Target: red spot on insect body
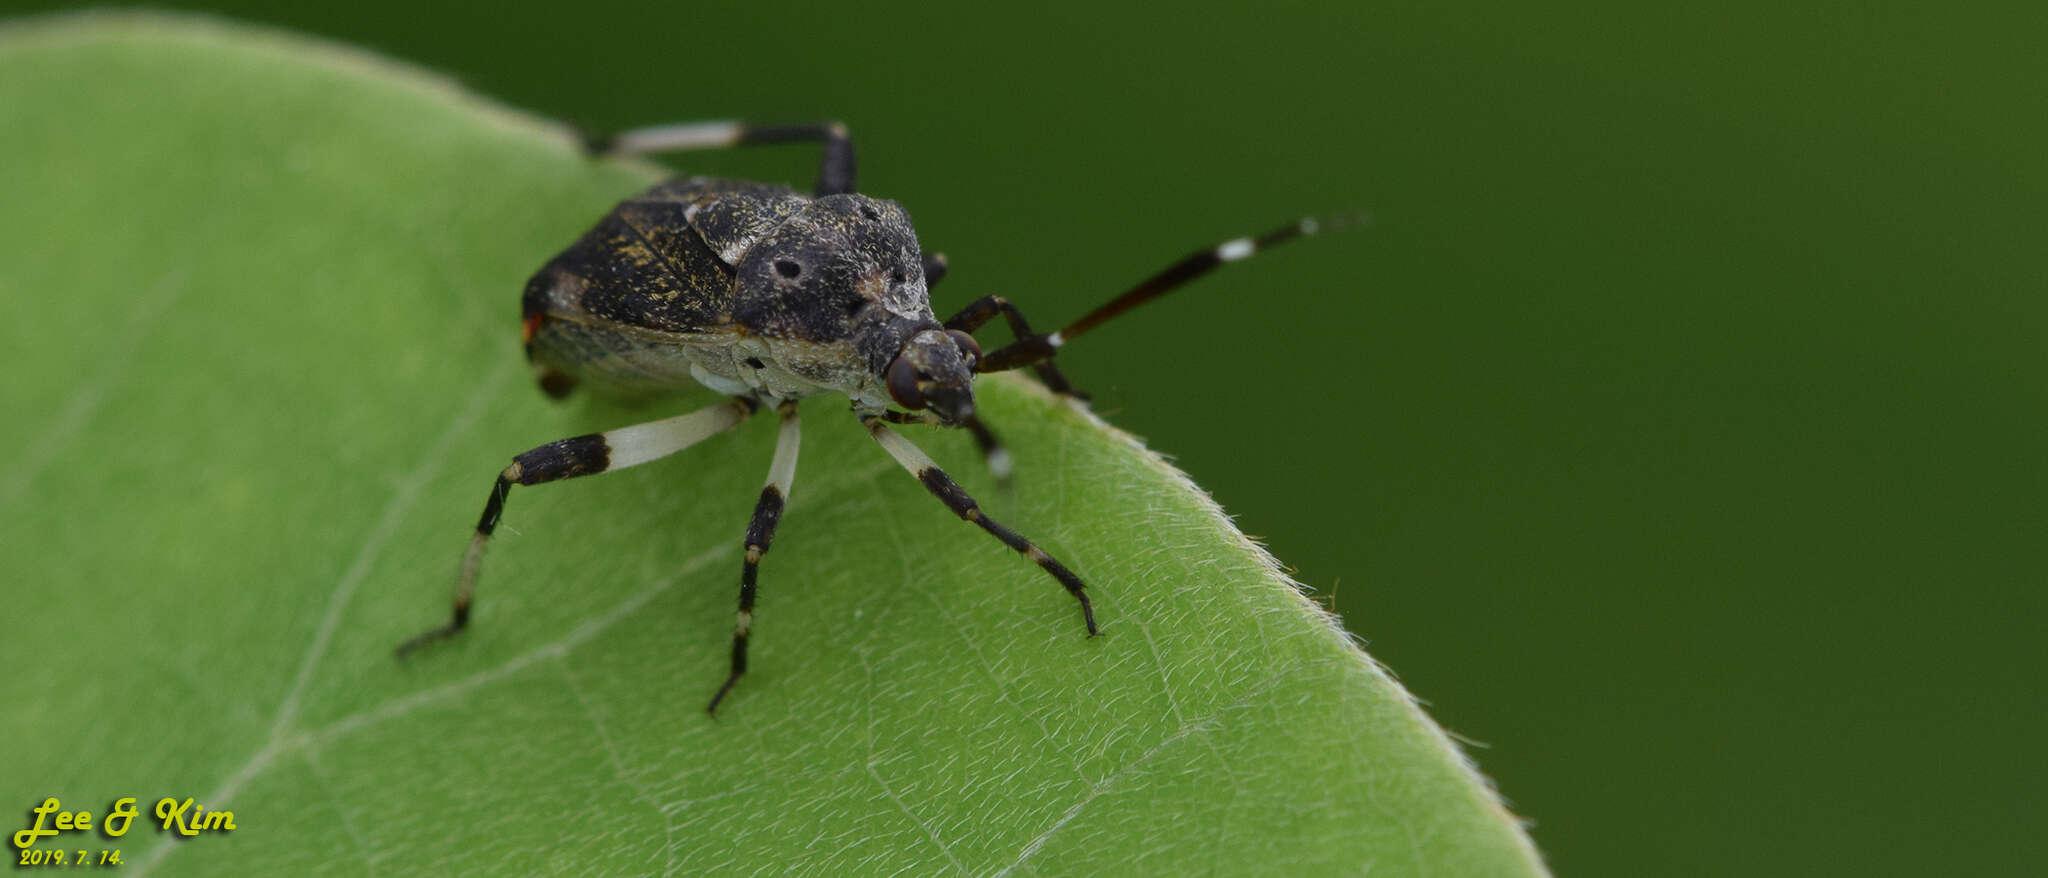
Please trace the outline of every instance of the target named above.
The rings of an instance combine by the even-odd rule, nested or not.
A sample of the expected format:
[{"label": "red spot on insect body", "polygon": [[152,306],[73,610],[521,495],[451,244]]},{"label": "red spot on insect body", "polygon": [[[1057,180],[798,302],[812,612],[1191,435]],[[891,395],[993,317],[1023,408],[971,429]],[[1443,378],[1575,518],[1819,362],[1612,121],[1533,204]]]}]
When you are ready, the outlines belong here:
[{"label": "red spot on insect body", "polygon": [[546,320],[545,312],[536,312],[525,317],[522,329],[522,343],[531,343],[541,325]]}]

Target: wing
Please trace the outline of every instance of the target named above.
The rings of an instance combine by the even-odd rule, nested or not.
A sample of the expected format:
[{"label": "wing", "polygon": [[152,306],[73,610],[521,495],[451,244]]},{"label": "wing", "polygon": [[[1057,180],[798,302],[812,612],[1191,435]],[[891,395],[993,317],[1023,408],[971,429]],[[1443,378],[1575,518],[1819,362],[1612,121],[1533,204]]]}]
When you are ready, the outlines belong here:
[{"label": "wing", "polygon": [[[733,335],[734,263],[750,244],[769,232],[807,200],[784,187],[702,178],[668,181],[618,205],[585,234],[530,278],[521,301],[528,355],[540,368],[541,386],[554,396],[566,394],[576,373],[611,379],[639,378],[634,383],[687,380],[683,346],[721,344]],[[629,351],[636,375],[621,375],[616,354]]]},{"label": "wing", "polygon": [[656,210],[668,205],[681,205],[682,216],[724,264],[736,267],[747,250],[811,200],[783,186],[769,184],[696,177],[664,183],[621,205]]}]

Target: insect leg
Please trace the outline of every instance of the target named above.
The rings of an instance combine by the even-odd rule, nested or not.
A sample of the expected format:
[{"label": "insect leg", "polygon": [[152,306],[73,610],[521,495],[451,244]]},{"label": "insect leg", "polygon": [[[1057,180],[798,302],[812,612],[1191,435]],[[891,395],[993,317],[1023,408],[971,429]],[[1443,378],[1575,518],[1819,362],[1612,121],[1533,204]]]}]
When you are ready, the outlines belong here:
[{"label": "insect leg", "polygon": [[[1004,315],[1015,339],[1021,340],[1034,334],[1022,312],[1006,299],[997,295],[988,295],[971,303],[945,322],[947,328],[973,333],[999,313]],[[991,471],[1004,486],[1008,487],[1012,469],[1011,457],[998,438],[979,418],[967,419],[965,425],[973,435]],[[1049,358],[1033,365],[1034,371],[1047,386],[1055,392],[1086,400],[1088,396],[1072,387]]]},{"label": "insect leg", "polygon": [[927,289],[933,287],[946,276],[949,268],[949,263],[945,255],[941,252],[927,252],[920,255]]},{"label": "insect leg", "polygon": [[[1005,317],[1016,341],[1021,342],[1036,335],[1021,311],[1005,298],[998,295],[988,295],[968,305],[945,322],[945,327],[973,333],[999,313]],[[1055,392],[1087,399],[1087,395],[1074,390],[1048,356],[1032,365],[1035,372],[1046,385]],[[977,367],[977,371],[993,371]]]},{"label": "insect leg", "polygon": [[[1013,467],[1011,456],[1001,441],[976,414],[967,418],[962,425],[969,430],[983,454],[988,467],[1004,488],[1009,488]],[[876,416],[889,423],[943,426],[943,422],[930,412],[911,413],[885,409]]]},{"label": "insect leg", "polygon": [[728,120],[669,124],[633,129],[590,143],[592,152],[618,156],[631,156],[657,152],[732,147],[746,145],[795,142],[822,142],[823,148],[816,194],[821,196],[854,192],[856,172],[854,153],[846,126],[836,122],[824,122],[766,126]]},{"label": "insect leg", "polygon": [[796,402],[784,402],[778,410],[781,419],[776,448],[768,477],[747,528],[737,618],[733,638],[730,674],[707,706],[707,712],[714,713],[721,700],[731,691],[746,669],[747,647],[756,595],[758,563],[769,548],[793,482],[800,441],[800,433]]},{"label": "insect leg", "polygon": [[1003,348],[989,352],[979,359],[976,372],[999,372],[1043,362],[1067,341],[1137,306],[1174,290],[1226,263],[1238,261],[1279,244],[1357,221],[1356,217],[1312,218],[1299,219],[1255,237],[1239,237],[1192,253],[1143,281],[1109,302],[1059,330],[1049,334],[1029,336]]},{"label": "insect leg", "polygon": [[862,422],[876,442],[959,517],[982,528],[1016,551],[1031,559],[1058,581],[1080,604],[1088,634],[1092,636],[1099,632],[1082,581],[1066,567],[1026,538],[984,515],[974,500],[939,468],[932,459],[906,439],[889,429],[883,418],[864,415]]},{"label": "insect leg", "polygon": [[1012,457],[1001,441],[976,414],[967,418],[964,424],[974,438],[990,471],[1005,490],[1009,490],[1013,467]]},{"label": "insect leg", "polygon": [[552,442],[520,454],[498,476],[460,564],[450,622],[409,639],[396,649],[400,658],[422,645],[454,635],[466,626],[483,553],[501,515],[511,488],[618,470],[665,457],[745,421],[758,406],[752,400],[734,399],[677,417]]}]

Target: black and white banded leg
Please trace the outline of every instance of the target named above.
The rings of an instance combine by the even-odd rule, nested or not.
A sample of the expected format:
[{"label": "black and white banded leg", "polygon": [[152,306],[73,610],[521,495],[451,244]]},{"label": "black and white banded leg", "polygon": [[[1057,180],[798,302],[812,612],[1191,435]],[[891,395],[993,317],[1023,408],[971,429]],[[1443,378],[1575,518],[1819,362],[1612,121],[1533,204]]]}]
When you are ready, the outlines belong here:
[{"label": "black and white banded leg", "polygon": [[1136,285],[1117,297],[1057,331],[1047,334],[1034,334],[979,357],[975,371],[983,373],[1003,371],[1040,364],[1051,358],[1064,343],[1099,325],[1144,303],[1177,289],[1226,263],[1239,261],[1282,243],[1360,221],[1360,217],[1303,218],[1254,237],[1235,238],[1192,253]]},{"label": "black and white banded leg", "polygon": [[748,145],[800,142],[817,142],[823,144],[819,178],[814,192],[820,196],[855,192],[855,158],[847,128],[836,121],[785,125],[758,125],[728,120],[668,124],[633,129],[590,143],[590,149],[596,153],[619,156],[632,156],[658,152],[724,148]]},{"label": "black and white banded leg", "polygon": [[[1020,310],[1003,296],[988,295],[970,304],[946,320],[944,324],[947,329],[957,329],[972,334],[1000,313],[1005,318],[1015,341],[1021,341],[1036,335]],[[1049,357],[1031,365],[1038,377],[1054,392],[1085,399],[1089,396],[1074,389]]]},{"label": "black and white banded leg", "polygon": [[[944,322],[945,327],[972,334],[998,314],[1004,315],[1016,341],[1035,335],[1023,313],[1005,298],[997,295],[988,295],[970,304]],[[988,426],[977,417],[968,419],[964,424],[973,436],[990,470],[1005,487],[1009,485],[1013,467],[1011,456],[1000,440]],[[1033,369],[1043,382],[1054,392],[1086,400],[1089,396],[1073,388],[1049,358],[1033,365]]]},{"label": "black and white banded leg", "polygon": [[[1013,463],[1009,453],[1001,441],[976,414],[964,420],[960,426],[966,428],[974,438],[991,472],[1003,487],[1008,489],[1013,469]],[[892,424],[915,424],[933,426],[947,426],[938,416],[928,411],[911,413],[894,410],[883,410],[878,417]]]},{"label": "black and white banded leg", "polygon": [[665,457],[738,425],[754,413],[759,405],[747,399],[733,399],[681,416],[548,443],[518,455],[498,476],[461,562],[454,596],[452,618],[448,623],[411,638],[396,649],[400,657],[421,646],[454,635],[467,625],[483,554],[514,484],[526,486],[623,469]]},{"label": "black and white banded leg", "polygon": [[777,443],[768,478],[750,520],[745,536],[743,565],[737,615],[733,638],[729,676],[710,701],[706,711],[714,714],[717,706],[734,687],[746,670],[748,641],[757,591],[758,564],[769,549],[792,486],[800,443],[800,430],[796,402],[790,401],[779,406],[780,426]]},{"label": "black and white banded leg", "polygon": [[999,438],[983,421],[978,414],[966,418],[963,425],[973,437],[988,469],[1005,491],[1010,488],[1014,464],[1010,453]]},{"label": "black and white banded leg", "polygon": [[1018,533],[986,516],[971,497],[940,469],[932,459],[909,441],[889,428],[884,418],[870,415],[862,417],[862,422],[876,442],[894,459],[962,519],[978,526],[1036,563],[1061,584],[1080,604],[1088,635],[1095,636],[1098,630],[1084,585],[1079,578],[1060,562]]}]

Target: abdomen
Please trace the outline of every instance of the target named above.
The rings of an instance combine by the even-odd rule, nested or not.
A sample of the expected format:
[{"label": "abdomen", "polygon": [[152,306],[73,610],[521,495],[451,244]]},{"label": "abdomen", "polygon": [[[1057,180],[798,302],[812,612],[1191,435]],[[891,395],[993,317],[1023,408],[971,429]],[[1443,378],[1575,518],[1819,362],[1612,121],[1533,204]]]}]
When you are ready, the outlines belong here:
[{"label": "abdomen", "polygon": [[537,321],[529,318],[528,357],[535,364],[543,389],[557,397],[565,395],[578,379],[585,379],[625,393],[647,393],[682,389],[695,383],[691,376],[688,349],[681,345],[636,337],[604,327],[561,318],[543,317]]}]

